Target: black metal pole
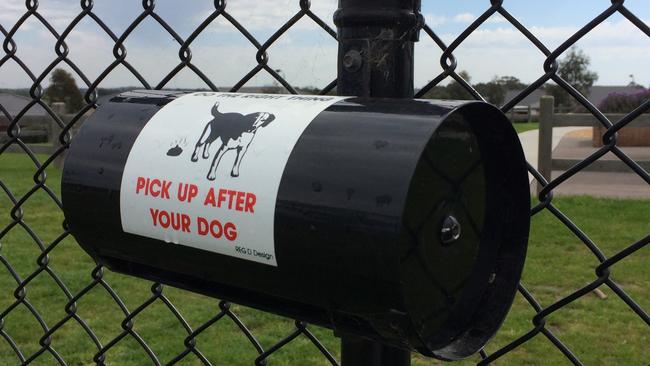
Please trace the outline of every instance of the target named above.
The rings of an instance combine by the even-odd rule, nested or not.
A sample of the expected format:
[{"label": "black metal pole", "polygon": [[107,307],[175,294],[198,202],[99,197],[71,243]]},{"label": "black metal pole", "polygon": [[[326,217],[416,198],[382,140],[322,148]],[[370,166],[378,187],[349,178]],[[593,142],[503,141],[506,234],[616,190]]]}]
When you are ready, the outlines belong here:
[{"label": "black metal pole", "polygon": [[342,337],[341,360],[342,366],[410,366],[410,351],[387,346],[367,340],[359,338],[347,337]]},{"label": "black metal pole", "polygon": [[[339,7],[334,16],[339,38],[337,91],[338,95],[374,97],[412,98],[414,94],[413,74],[414,70],[414,58],[413,45],[417,38],[421,20],[420,9],[420,0],[339,0]],[[368,340],[342,335],[341,366],[410,366],[410,351],[391,347]]]},{"label": "black metal pole", "polygon": [[418,37],[419,25],[422,20],[420,13],[420,0],[339,0],[339,7],[334,16],[334,21],[337,26],[339,40],[338,59],[338,80],[337,89],[339,95],[375,97],[412,98],[414,93],[413,86],[413,45]]}]

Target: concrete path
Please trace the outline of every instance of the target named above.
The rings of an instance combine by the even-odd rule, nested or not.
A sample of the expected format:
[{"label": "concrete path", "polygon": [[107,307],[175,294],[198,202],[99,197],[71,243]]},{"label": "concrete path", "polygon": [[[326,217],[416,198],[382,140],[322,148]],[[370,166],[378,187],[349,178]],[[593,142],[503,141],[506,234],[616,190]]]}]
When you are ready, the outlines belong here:
[{"label": "concrete path", "polygon": [[[598,172],[582,171],[562,183],[553,190],[555,196],[570,195],[583,195],[612,198],[623,198],[646,199],[650,198],[650,185],[635,173],[607,172]],[[563,172],[559,171],[552,171],[552,179],[556,178]],[[531,192],[534,192],[531,187]]]},{"label": "concrete path", "polygon": [[[616,198],[637,198],[645,199],[650,198],[650,185],[636,174],[630,171],[626,172],[601,172],[581,171],[563,183],[553,190],[555,195],[585,195]],[[533,167],[537,168],[538,148],[538,130],[532,130],[518,134],[527,160]],[[553,151],[557,148],[563,138],[567,137],[559,150],[565,150],[571,153],[571,149],[566,150],[567,146],[571,147],[571,137],[565,135],[577,130],[584,129],[584,127],[560,127],[553,130]],[[536,183],[533,177],[529,174],[531,185],[531,193],[536,194]],[[559,171],[552,171],[552,179],[556,178],[563,172]],[[633,158],[639,158],[634,152],[630,150],[629,155]],[[573,158],[583,158],[588,153],[581,153]],[[644,151],[644,156],[648,154]]]},{"label": "concrete path", "polygon": [[[536,169],[538,164],[538,144],[539,134],[537,129],[523,132],[518,135],[520,139],[527,161]],[[555,149],[564,135],[573,131],[584,129],[584,127],[555,127],[553,130],[553,134],[552,149]],[[529,181],[532,182],[534,178],[533,178],[532,174],[529,174]]]}]

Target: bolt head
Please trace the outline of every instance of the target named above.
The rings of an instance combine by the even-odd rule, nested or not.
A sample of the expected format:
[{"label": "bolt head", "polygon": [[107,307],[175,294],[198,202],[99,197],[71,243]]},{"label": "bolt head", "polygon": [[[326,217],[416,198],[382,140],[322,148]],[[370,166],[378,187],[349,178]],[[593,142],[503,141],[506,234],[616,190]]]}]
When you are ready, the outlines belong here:
[{"label": "bolt head", "polygon": [[453,243],[459,239],[461,234],[461,226],[457,219],[453,216],[449,214],[443,221],[441,226],[440,235],[441,240],[444,245],[449,245]]},{"label": "bolt head", "polygon": [[360,52],[356,50],[349,50],[344,56],[342,62],[343,67],[348,71],[353,72],[358,71],[361,67],[363,61]]}]

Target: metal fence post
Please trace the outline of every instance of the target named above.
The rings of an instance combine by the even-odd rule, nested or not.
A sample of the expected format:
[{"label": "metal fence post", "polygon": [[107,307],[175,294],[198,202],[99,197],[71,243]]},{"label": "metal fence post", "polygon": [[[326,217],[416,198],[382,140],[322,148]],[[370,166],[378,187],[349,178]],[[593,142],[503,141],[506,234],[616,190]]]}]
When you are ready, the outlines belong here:
[{"label": "metal fence post", "polygon": [[[337,93],[341,95],[405,98],[412,98],[414,94],[414,56],[413,47],[418,38],[419,26],[422,22],[420,12],[420,0],[339,0],[339,7],[334,16],[334,21],[337,26],[339,43],[337,64],[338,70]],[[342,336],[341,362],[343,366],[389,366],[410,366],[410,351],[385,346],[368,340]]]},{"label": "metal fence post", "polygon": [[420,11],[420,0],[339,0],[339,7],[334,16],[334,21],[337,26],[339,42],[338,57],[338,75],[337,90],[339,95],[408,98],[412,98],[414,94],[413,81],[414,60],[413,43],[417,41],[419,25],[422,21]]}]

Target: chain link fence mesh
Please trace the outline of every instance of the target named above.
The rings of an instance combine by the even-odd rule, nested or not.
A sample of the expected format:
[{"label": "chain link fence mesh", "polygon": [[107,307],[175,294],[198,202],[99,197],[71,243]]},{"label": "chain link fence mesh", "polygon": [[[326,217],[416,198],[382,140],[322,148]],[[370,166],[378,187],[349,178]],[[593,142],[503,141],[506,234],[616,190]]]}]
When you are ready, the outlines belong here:
[{"label": "chain link fence mesh", "polygon": [[[12,114],[0,103],[0,114],[9,122],[0,147],[0,186],[2,190],[0,232],[0,355],[3,364],[67,365],[144,364],[338,364],[339,346],[330,331],[220,301],[105,271],[80,252],[64,223],[58,191],[60,172],[55,166],[72,141],[71,131],[87,112],[97,107],[98,88],[118,68],[126,68],[145,89],[164,89],[181,71],[191,70],[211,91],[219,88],[192,60],[192,55],[202,50],[191,45],[216,19],[227,22],[255,48],[256,65],[230,89],[237,92],[259,73],[266,73],[290,93],[298,92],[277,69],[270,66],[268,50],[299,21],[308,20],[336,41],[336,32],[312,10],[310,1],[298,1],[289,20],[264,41],[257,38],[231,14],[225,1],[214,1],[214,9],[187,38],[183,38],[156,11],[154,0],[143,0],[141,12],[120,35],[115,33],[93,10],[93,0],[81,0],[77,16],[59,33],[39,10],[38,0],[28,0],[14,24],[0,24],[4,54],[0,59],[0,70],[9,66],[30,78],[29,101],[19,113]],[[648,355],[650,317],[641,304],[630,295],[635,287],[647,287],[650,279],[639,273],[629,287],[614,281],[611,274],[633,256],[640,256],[650,241],[648,234],[607,253],[569,217],[570,206],[554,203],[553,191],[607,153],[612,153],[650,186],[650,175],[618,146],[616,133],[650,108],[650,100],[618,120],[613,122],[576,89],[558,75],[558,57],[604,21],[619,13],[650,38],[650,28],[619,0],[615,0],[558,47],[551,50],[511,14],[502,0],[485,1],[488,8],[447,46],[431,25],[417,25],[442,50],[442,72],[416,93],[418,97],[452,77],[476,99],[483,98],[457,71],[455,52],[471,34],[498,12],[545,57],[539,78],[501,107],[505,113],[549,80],[561,86],[606,128],[601,148],[549,182],[529,164],[529,171],[543,187],[530,215],[550,215],[543,223],[565,228],[593,255],[595,266],[582,268],[583,273],[592,273],[587,284],[546,294],[556,281],[550,280],[546,288],[537,285],[546,301],[542,302],[523,282],[511,317],[527,320],[527,327],[501,329],[509,334],[497,338],[468,363],[481,365],[509,363],[508,353],[517,353],[531,364],[565,363],[577,365],[590,364],[583,359],[596,360],[594,364],[620,363],[607,357],[610,350],[574,348],[562,339],[566,329],[600,319],[599,324],[622,324],[623,329],[637,329],[634,337],[605,328],[584,336],[603,340],[614,347],[635,344]],[[151,84],[127,58],[126,40],[138,31],[139,24],[152,19],[178,44],[178,63],[156,84]],[[97,77],[92,78],[70,58],[69,34],[82,22],[93,22],[113,41],[113,58]],[[65,65],[85,84],[84,107],[70,118],[63,118],[43,101],[45,81],[55,68]],[[55,50],[51,63],[41,71],[30,68],[20,52],[21,47],[35,46],[20,43],[15,36],[27,22],[39,22],[53,38],[36,46]],[[55,148],[42,155],[25,141],[23,125],[31,108],[42,108],[57,127]],[[598,307],[605,308],[617,301],[624,303],[623,310],[579,313],[569,320],[551,321],[557,313],[576,306],[595,289],[609,288],[614,297]],[[601,219],[602,230],[623,230],[607,217]],[[648,233],[648,205],[638,211],[647,215],[636,224]],[[319,90],[324,95],[336,88],[336,79]],[[31,167],[28,172],[17,168],[16,159]],[[439,363],[414,356],[416,364]],[[552,274],[562,277],[562,268],[554,268]],[[547,345],[539,348],[533,344],[547,339]],[[549,258],[547,268],[559,265]],[[571,256],[567,251],[556,256]]]}]

